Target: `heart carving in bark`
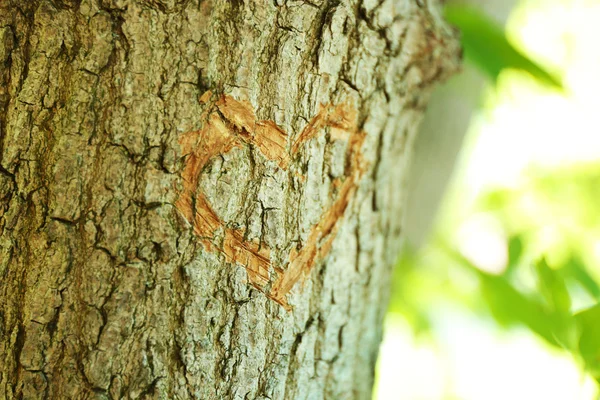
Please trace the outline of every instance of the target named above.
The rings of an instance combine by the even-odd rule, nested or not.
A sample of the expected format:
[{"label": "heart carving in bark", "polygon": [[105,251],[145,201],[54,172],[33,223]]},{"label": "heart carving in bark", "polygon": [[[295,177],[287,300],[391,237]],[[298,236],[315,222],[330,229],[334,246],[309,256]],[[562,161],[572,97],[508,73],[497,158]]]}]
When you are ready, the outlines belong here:
[{"label": "heart carving in bark", "polygon": [[[228,95],[215,96],[209,90],[200,99],[207,104],[209,109],[203,114],[203,125],[201,129],[183,134],[179,140],[183,154],[186,158],[183,174],[183,188],[176,203],[177,208],[193,228],[195,234],[207,250],[223,254],[227,262],[238,264],[246,269],[250,283],[286,309],[290,310],[286,297],[295,284],[311,270],[313,266],[329,252],[339,227],[339,223],[353,196],[365,169],[361,149],[366,134],[358,129],[357,112],[351,105],[344,103],[336,105],[322,105],[318,113],[313,117],[287,151],[288,134],[272,121],[257,119],[249,102],[239,101]],[[347,141],[347,159],[344,177],[335,179],[333,185],[336,191],[335,199],[330,207],[324,210],[318,223],[312,227],[308,236],[302,245],[290,251],[287,265],[273,265],[270,258],[270,249],[263,243],[244,239],[244,229],[227,227],[214,211],[204,193],[198,190],[199,180],[203,169],[212,158],[228,152],[234,148],[249,145],[255,146],[266,159],[276,162],[279,168],[286,170],[304,143],[328,131],[331,139]]]}]

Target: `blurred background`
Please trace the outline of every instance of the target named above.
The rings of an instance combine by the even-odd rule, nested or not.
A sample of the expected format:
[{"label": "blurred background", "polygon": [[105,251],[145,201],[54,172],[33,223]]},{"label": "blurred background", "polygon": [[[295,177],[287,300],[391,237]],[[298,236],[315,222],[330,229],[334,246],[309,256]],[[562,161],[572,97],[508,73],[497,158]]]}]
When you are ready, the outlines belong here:
[{"label": "blurred background", "polygon": [[533,399],[590,400],[599,398],[600,358],[600,134],[600,0],[475,0],[446,2],[448,20],[462,29],[466,57],[464,71],[435,92],[415,148],[406,219],[406,245],[396,271],[379,362],[374,397],[380,400],[456,400]]}]

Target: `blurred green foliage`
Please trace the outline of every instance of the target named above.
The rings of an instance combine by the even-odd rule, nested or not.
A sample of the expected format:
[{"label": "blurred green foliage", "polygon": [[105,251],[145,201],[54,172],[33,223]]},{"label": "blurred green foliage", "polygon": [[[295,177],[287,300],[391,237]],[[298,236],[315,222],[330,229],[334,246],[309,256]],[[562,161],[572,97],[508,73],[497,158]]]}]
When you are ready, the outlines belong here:
[{"label": "blurred green foliage", "polygon": [[446,227],[446,231],[437,233],[432,241],[424,248],[417,251],[407,249],[395,276],[390,312],[402,314],[414,326],[416,333],[427,334],[431,325],[429,313],[435,303],[451,301],[458,303],[476,312],[490,315],[503,327],[524,326],[550,345],[568,351],[592,377],[600,383],[600,293],[598,264],[600,240],[600,214],[597,209],[597,202],[600,197],[600,164],[589,165],[528,174],[527,178],[518,188],[495,190],[480,197],[473,210],[473,215],[483,215],[494,220],[501,228],[506,250],[506,263],[501,271],[489,272],[461,253],[460,244],[447,238],[456,238],[457,227]]},{"label": "blurred green foliage", "polygon": [[454,5],[448,4],[445,8],[445,15],[448,21],[460,29],[461,33],[461,40],[466,60],[472,63],[495,82],[502,70],[510,68],[526,72],[542,83],[558,89],[563,89],[561,80],[552,74],[525,54],[517,49],[508,39],[503,28],[490,18],[475,8],[462,5]]},{"label": "blurred green foliage", "polygon": [[[510,188],[496,189],[480,195],[474,205],[449,208],[450,214],[460,209],[468,214],[444,218],[429,242],[420,249],[406,247],[395,274],[389,312],[403,317],[419,336],[436,336],[436,311],[449,303],[451,307],[458,305],[485,318],[496,321],[499,327],[510,329],[514,327],[524,328],[553,348],[566,352],[600,385],[600,233],[600,213],[597,208],[600,197],[600,162],[529,171],[518,185]],[[446,5],[446,18],[461,30],[466,61],[473,64],[495,82],[503,69],[514,69],[526,72],[538,82],[563,90],[562,80],[512,44],[501,27],[477,10],[460,5]],[[489,228],[490,237],[502,242],[499,248],[504,249],[503,266],[491,267],[467,251],[466,242],[478,243],[478,238],[461,236],[462,229],[474,221],[486,221],[482,226],[476,226],[482,232]],[[480,252],[489,251],[483,242]],[[510,153],[505,162],[510,163]]]}]

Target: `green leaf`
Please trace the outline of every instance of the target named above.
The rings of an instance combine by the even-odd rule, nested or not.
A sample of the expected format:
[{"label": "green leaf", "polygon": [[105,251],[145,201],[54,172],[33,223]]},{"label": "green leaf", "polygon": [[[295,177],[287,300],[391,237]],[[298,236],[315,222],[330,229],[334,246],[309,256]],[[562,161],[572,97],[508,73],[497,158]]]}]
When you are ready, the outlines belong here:
[{"label": "green leaf", "polygon": [[563,277],[553,269],[548,266],[545,259],[541,259],[535,266],[538,279],[538,288],[540,292],[553,311],[560,313],[568,314],[570,311],[571,303],[571,299],[564,281]]},{"label": "green leaf", "polygon": [[576,314],[575,317],[581,333],[579,343],[579,351],[586,365],[586,369],[593,375],[596,380],[600,380],[600,303],[594,306]]},{"label": "green leaf", "polygon": [[499,322],[505,325],[510,325],[517,322],[525,324],[528,328],[542,337],[549,343],[560,348],[560,345],[554,336],[555,320],[552,315],[548,314],[542,305],[518,291],[504,278],[480,272],[481,289],[493,315]]},{"label": "green leaf", "polygon": [[448,21],[458,27],[462,33],[462,41],[465,57],[495,81],[502,70],[506,68],[511,68],[526,71],[540,82],[559,89],[563,88],[562,82],[556,77],[514,47],[508,40],[502,27],[493,20],[481,12],[473,8],[462,5],[446,5],[445,14]]},{"label": "green leaf", "polygon": [[439,248],[456,261],[460,265],[475,273],[479,276],[481,290],[493,316],[498,322],[506,326],[521,323],[553,345],[562,348],[573,349],[576,331],[574,321],[570,314],[554,312],[539,301],[536,296],[527,295],[517,290],[505,276],[496,276],[480,270],[461,254],[440,239],[437,243]]},{"label": "green leaf", "polygon": [[572,257],[566,265],[562,267],[563,273],[567,276],[571,277],[574,279],[595,299],[600,301],[600,288],[595,280],[588,272],[582,261],[577,257]]},{"label": "green leaf", "polygon": [[520,236],[511,236],[509,240],[508,247],[508,262],[507,267],[503,274],[507,277],[510,277],[518,265],[519,262],[523,253],[523,242]]}]

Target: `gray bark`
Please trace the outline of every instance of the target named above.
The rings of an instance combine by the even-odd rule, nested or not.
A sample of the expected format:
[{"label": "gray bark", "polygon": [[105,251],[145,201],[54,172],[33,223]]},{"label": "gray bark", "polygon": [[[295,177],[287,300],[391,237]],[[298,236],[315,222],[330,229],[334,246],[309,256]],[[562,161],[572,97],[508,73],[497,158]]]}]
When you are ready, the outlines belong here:
[{"label": "gray bark", "polygon": [[403,185],[410,148],[432,84],[456,69],[459,50],[452,30],[441,20],[437,5],[420,0],[349,1],[167,0],[3,0],[0,9],[0,399],[153,399],[369,399],[391,271],[401,237],[400,220],[404,202]]}]

